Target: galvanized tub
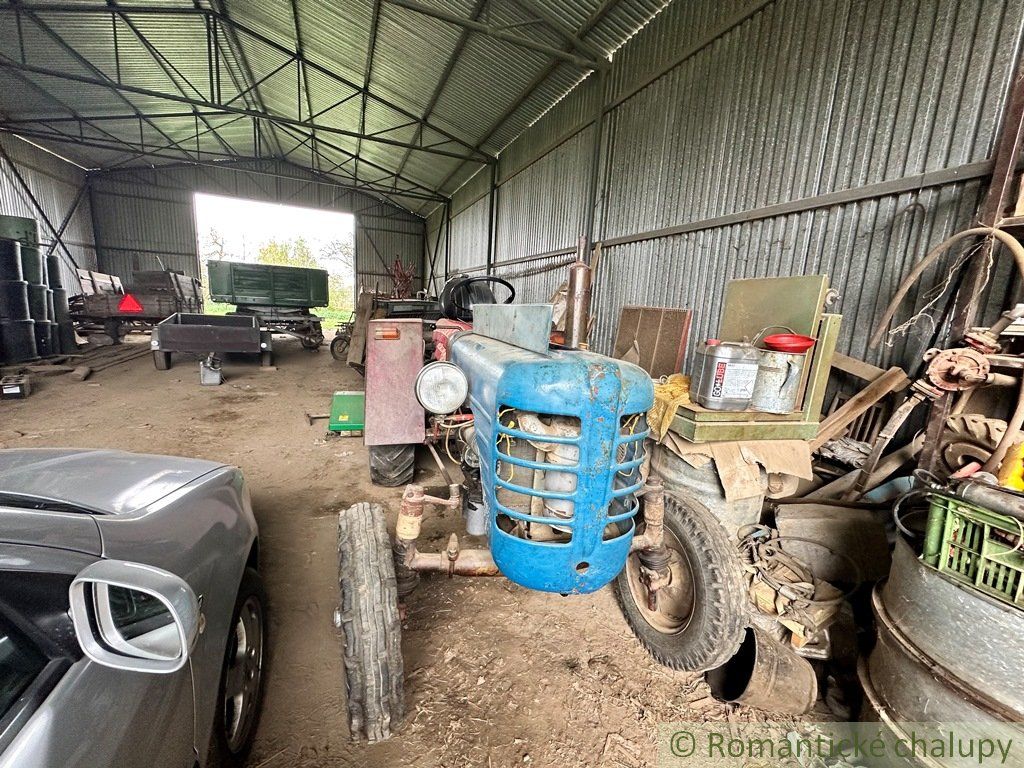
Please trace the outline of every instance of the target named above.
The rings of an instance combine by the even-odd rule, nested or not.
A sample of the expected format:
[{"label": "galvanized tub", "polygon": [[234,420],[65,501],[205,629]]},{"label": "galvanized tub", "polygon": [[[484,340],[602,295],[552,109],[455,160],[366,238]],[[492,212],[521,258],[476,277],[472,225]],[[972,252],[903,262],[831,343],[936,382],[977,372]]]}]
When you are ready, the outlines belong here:
[{"label": "galvanized tub", "polygon": [[897,542],[890,577],[875,599],[889,622],[919,651],[973,689],[983,692],[1000,705],[1024,718],[1024,642],[1024,612],[947,579],[938,572],[920,562],[909,545],[901,539]]}]

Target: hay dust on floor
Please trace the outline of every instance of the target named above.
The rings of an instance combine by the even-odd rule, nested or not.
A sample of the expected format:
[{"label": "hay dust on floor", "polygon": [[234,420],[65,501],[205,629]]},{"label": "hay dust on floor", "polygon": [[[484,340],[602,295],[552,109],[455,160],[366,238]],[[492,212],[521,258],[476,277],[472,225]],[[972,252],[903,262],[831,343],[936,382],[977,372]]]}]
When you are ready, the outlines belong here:
[{"label": "hay dust on floor", "polygon": [[[196,457],[237,465],[248,479],[261,534],[262,571],[271,600],[270,665],[263,715],[249,765],[253,768],[292,768],[320,766],[489,766],[533,766],[633,768],[656,764],[659,723],[743,718],[711,699],[701,678],[660,667],[636,643],[608,587],[593,595],[568,597],[532,592],[499,578],[471,580],[426,576],[410,599],[403,635],[408,715],[394,739],[378,745],[354,744],[347,733],[340,635],[331,623],[336,601],[336,515],[359,499],[382,502],[393,525],[402,489],[377,488],[369,483],[366,452],[359,439],[325,438],[325,421],[308,426],[303,413],[325,413],[333,390],[362,389],[362,378],[322,351],[309,352],[288,340],[276,342],[277,369],[261,369],[251,361],[226,361],[224,385],[202,388],[195,359],[179,360],[170,371],[156,371],[148,355],[102,372],[82,383],[58,376],[37,379],[29,400],[0,402],[0,446],[11,448],[54,446],[115,449]],[[442,548],[449,532],[462,529],[454,513],[448,513],[425,524],[425,542]],[[417,481],[437,485],[440,476],[421,461]]]}]

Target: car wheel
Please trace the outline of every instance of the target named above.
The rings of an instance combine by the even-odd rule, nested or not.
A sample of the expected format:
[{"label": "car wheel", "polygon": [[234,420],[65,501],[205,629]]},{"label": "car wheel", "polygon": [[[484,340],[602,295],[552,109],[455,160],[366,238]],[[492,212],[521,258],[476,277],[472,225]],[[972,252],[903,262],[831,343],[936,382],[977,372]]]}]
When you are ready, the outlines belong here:
[{"label": "car wheel", "polygon": [[154,350],[152,354],[156,370],[169,370],[172,366],[171,352]]},{"label": "car wheel", "polygon": [[659,591],[655,610],[648,606],[646,588],[640,579],[640,566],[638,553],[629,554],[626,566],[615,580],[616,593],[625,618],[641,643],[658,662],[675,669],[701,673],[719,667],[734,655],[742,642],[748,622],[746,593],[737,547],[732,546],[724,529],[708,510],[678,495],[668,492],[665,496],[665,543],[669,551],[672,578],[670,584]]},{"label": "car wheel", "polygon": [[336,623],[343,632],[345,677],[350,733],[353,739],[365,738],[371,742],[387,739],[401,720],[404,710],[403,687],[403,662],[401,652],[401,628],[398,610],[398,598],[392,551],[385,525],[383,511],[380,504],[356,503],[339,515],[338,541],[341,605]]},{"label": "car wheel", "polygon": [[413,481],[415,467],[415,444],[399,444],[395,445],[369,446],[369,465],[371,481],[375,485],[387,487],[401,487]]},{"label": "car wheel", "polygon": [[234,608],[220,684],[208,765],[226,768],[243,765],[253,742],[260,715],[266,671],[267,649],[267,603],[265,590],[259,573],[248,567],[244,573]]}]

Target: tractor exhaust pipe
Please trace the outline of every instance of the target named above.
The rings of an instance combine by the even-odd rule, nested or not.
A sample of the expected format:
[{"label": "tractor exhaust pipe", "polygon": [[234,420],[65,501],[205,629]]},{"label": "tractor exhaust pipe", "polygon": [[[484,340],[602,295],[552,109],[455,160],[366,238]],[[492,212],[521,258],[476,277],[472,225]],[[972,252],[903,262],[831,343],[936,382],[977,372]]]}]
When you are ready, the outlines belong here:
[{"label": "tractor exhaust pipe", "polygon": [[586,239],[581,237],[577,255],[577,261],[570,265],[569,270],[565,324],[565,346],[571,349],[586,347],[588,338],[591,295],[591,268],[584,260],[586,249]]}]

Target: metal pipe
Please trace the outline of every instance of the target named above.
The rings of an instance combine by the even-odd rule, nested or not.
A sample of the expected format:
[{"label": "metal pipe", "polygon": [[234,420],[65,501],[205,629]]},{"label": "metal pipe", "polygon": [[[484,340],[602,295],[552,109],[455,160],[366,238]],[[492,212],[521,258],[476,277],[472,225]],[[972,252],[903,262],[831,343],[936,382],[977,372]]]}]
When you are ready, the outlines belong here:
[{"label": "metal pipe", "polygon": [[[569,267],[568,291],[565,321],[565,346],[571,349],[577,349],[586,344],[588,335],[590,299],[591,295],[591,273],[590,266],[580,259]],[[580,250],[584,252],[586,239],[581,237]]]},{"label": "metal pipe", "polygon": [[437,572],[461,576],[501,576],[489,550],[477,549],[458,550],[456,558],[452,560],[448,551],[442,552],[415,552],[408,566],[411,570],[418,572]]}]

